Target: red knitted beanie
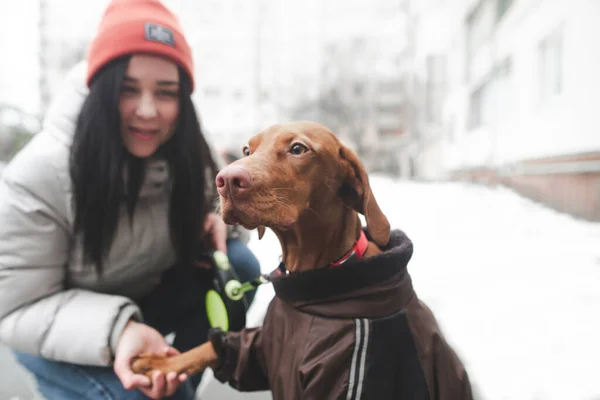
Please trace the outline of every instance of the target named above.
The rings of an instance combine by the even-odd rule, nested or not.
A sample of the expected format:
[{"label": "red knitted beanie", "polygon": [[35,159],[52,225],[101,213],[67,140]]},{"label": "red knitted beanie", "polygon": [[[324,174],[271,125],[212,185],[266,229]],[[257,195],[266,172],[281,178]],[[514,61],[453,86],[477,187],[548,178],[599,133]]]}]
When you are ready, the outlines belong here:
[{"label": "red knitted beanie", "polygon": [[88,62],[87,85],[89,86],[94,75],[104,66],[111,61],[124,55],[136,53],[148,53],[164,56],[176,62],[189,76],[192,86],[192,91],[194,86],[193,65],[191,50],[185,38],[177,17],[171,12],[158,0],[113,0],[108,6],[101,21],[97,35],[90,45],[88,56]]}]

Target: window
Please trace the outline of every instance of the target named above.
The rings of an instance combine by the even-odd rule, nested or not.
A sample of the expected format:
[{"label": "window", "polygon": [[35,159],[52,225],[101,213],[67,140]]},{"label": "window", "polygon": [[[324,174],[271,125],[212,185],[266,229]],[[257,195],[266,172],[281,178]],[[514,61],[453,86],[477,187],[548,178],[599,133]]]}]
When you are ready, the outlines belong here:
[{"label": "window", "polygon": [[449,116],[449,121],[445,124],[444,125],[444,129],[446,137],[449,142],[454,142],[456,139],[456,134],[455,119],[454,115]]},{"label": "window", "polygon": [[426,66],[426,72],[427,76],[425,86],[426,93],[425,94],[425,106],[426,120],[429,122],[441,122],[443,103],[445,94],[446,74],[446,58],[442,55],[431,55],[427,57]]},{"label": "window", "polygon": [[232,1],[230,7],[231,5],[232,14],[236,17],[240,17],[245,15],[245,8],[246,2],[242,0],[234,0],[236,1]]},{"label": "window", "polygon": [[479,50],[489,39],[493,31],[494,23],[494,15],[490,0],[482,0],[478,4],[467,18],[466,23],[466,53],[465,74],[465,78],[468,82],[470,76],[471,62]]},{"label": "window", "polygon": [[482,106],[483,88],[479,88],[471,94],[469,114],[469,128],[474,129],[482,125]]},{"label": "window", "polygon": [[538,54],[539,71],[538,94],[539,103],[542,104],[563,92],[563,30],[560,26],[540,42]]},{"label": "window", "polygon": [[233,99],[236,101],[242,101],[244,97],[244,94],[242,90],[240,89],[236,89],[238,90],[234,90],[233,95]]},{"label": "window", "polygon": [[500,124],[511,119],[513,110],[512,71],[512,60],[508,57],[496,65],[493,71],[485,81],[472,93],[471,97],[469,115],[469,129],[473,129],[492,124]]},{"label": "window", "polygon": [[366,45],[366,41],[364,38],[360,37],[361,38],[354,38],[351,43],[351,44],[353,51],[357,51],[358,52],[363,51]]},{"label": "window", "polygon": [[474,9],[467,19],[467,33],[468,49],[471,55],[474,55],[490,36],[493,28],[491,9],[489,5],[489,2],[484,0]]},{"label": "window", "polygon": [[402,110],[401,106],[397,104],[377,104],[376,108],[379,114],[383,114],[396,115],[401,114]]},{"label": "window", "polygon": [[489,124],[492,120],[494,113],[492,101],[493,101],[493,80],[488,79],[473,92],[471,96],[469,119],[469,129],[475,129]]},{"label": "window", "polygon": [[496,0],[496,21],[500,21],[504,15],[508,10],[511,6],[513,2],[513,0]]},{"label": "window", "polygon": [[204,89],[204,96],[207,98],[215,98],[220,96],[220,91],[218,88],[214,87],[208,87]]},{"label": "window", "polygon": [[363,96],[364,92],[365,92],[364,88],[364,84],[359,82],[355,82],[357,83],[354,83],[354,94],[357,96]]},{"label": "window", "polygon": [[395,94],[404,92],[404,83],[402,80],[394,79],[383,79],[378,82],[378,86],[377,86],[379,94],[383,95],[388,94]]},{"label": "window", "polygon": [[512,60],[508,58],[496,66],[494,79],[496,88],[495,92],[496,100],[495,104],[496,108],[495,119],[500,122],[505,121],[510,119],[512,115],[514,102],[513,98],[512,81]]}]

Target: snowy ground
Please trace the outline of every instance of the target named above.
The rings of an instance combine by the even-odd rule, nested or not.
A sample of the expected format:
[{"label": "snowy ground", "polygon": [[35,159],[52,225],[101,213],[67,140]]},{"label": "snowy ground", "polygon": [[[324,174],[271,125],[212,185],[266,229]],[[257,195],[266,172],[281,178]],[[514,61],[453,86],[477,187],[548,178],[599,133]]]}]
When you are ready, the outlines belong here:
[{"label": "snowy ground", "polygon": [[[600,224],[580,221],[527,200],[504,188],[496,189],[457,183],[424,184],[408,182],[395,182],[383,177],[372,177],[373,192],[394,228],[403,229],[414,242],[415,252],[409,267],[417,293],[433,310],[448,339],[463,359],[473,382],[482,398],[487,400],[520,399],[600,400],[600,237]],[[278,264],[279,244],[269,230],[261,242],[254,237],[250,244],[258,256],[266,273]],[[262,286],[250,314],[248,322],[256,324],[273,294],[271,286]]]},{"label": "snowy ground", "polygon": [[[507,189],[493,189],[457,183],[422,184],[409,182],[396,182],[380,177],[372,177],[373,191],[393,227],[403,229],[413,240],[416,249],[409,267],[417,293],[434,311],[448,339],[462,358],[481,397],[486,400],[546,400],[600,400],[600,234],[600,224],[579,221],[522,198]],[[274,235],[269,230],[261,242],[254,235],[250,245],[260,259],[265,273],[276,267],[280,250]],[[249,395],[238,394],[218,384],[207,375],[199,394],[202,399],[271,399],[268,393]],[[263,284],[249,313],[249,325],[258,325],[273,294],[272,287]],[[0,357],[0,372],[11,367]],[[0,373],[0,389],[8,383]]]}]

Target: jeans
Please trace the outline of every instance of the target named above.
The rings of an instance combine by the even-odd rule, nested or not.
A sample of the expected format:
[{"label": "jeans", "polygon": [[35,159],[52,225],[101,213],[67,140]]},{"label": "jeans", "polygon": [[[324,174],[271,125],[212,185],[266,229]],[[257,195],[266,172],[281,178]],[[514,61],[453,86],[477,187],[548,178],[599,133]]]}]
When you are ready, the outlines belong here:
[{"label": "jeans", "polygon": [[[210,286],[209,272],[196,268],[182,268],[174,267],[165,273],[160,285],[149,295],[137,301],[144,316],[144,322],[156,329],[164,335],[175,332],[174,347],[183,352],[195,347],[206,341],[209,325],[205,312],[204,299],[206,291]],[[78,365],[48,360],[37,356],[19,352],[14,352],[17,359],[34,377],[37,382],[39,392],[48,400],[100,399],[105,400],[140,400],[148,398],[139,390],[126,391],[111,367],[99,367]],[[238,240],[229,240],[227,244],[229,260],[242,282],[256,277],[261,273],[258,261],[245,244]],[[190,378],[178,388],[177,392],[168,399],[185,400],[193,399],[202,375],[198,374]],[[254,292],[248,295],[249,302],[254,298]]]}]

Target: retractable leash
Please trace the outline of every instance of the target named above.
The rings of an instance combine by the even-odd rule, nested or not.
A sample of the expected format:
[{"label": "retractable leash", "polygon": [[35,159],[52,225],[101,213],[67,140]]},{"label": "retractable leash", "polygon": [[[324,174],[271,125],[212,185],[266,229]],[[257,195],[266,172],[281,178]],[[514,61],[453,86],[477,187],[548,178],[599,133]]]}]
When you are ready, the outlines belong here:
[{"label": "retractable leash", "polygon": [[216,250],[216,251],[205,252],[199,255],[202,261],[206,261],[210,264],[213,275],[213,288],[207,291],[205,299],[205,305],[208,318],[211,328],[219,328],[224,331],[238,331],[244,328],[246,324],[246,314],[248,307],[244,294],[249,291],[268,281],[264,275],[250,281],[242,283],[237,276],[231,265],[227,256],[224,252]]},{"label": "retractable leash", "polygon": [[[224,331],[238,331],[244,328],[246,324],[246,314],[248,307],[244,294],[249,291],[254,289],[263,284],[270,282],[269,275],[264,274],[255,279],[242,283],[233,269],[226,254],[221,251],[214,250],[209,252],[204,252],[199,255],[201,261],[207,261],[211,266],[213,273],[213,289],[208,290],[205,299],[206,311],[211,328],[219,328]],[[352,259],[362,259],[368,245],[368,240],[362,230],[360,236],[349,251],[337,261],[329,263],[329,267],[337,267]],[[281,259],[275,272],[279,275],[285,275],[289,273]]]}]

